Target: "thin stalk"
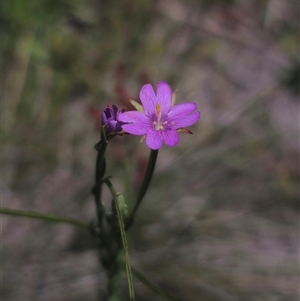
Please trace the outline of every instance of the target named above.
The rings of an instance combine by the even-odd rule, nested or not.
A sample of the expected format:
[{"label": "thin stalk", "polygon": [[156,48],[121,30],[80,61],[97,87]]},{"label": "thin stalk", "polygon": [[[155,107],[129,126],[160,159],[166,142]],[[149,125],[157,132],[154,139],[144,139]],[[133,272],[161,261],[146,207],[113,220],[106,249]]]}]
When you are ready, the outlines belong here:
[{"label": "thin stalk", "polygon": [[135,214],[139,207],[146,193],[152,178],[156,163],[158,152],[158,150],[155,150],[151,149],[148,163],[144,178],[137,197],[134,207],[132,211],[128,217],[125,224],[125,229],[127,230],[132,224],[133,223]]},{"label": "thin stalk", "polygon": [[95,174],[95,183],[92,190],[93,194],[94,194],[97,212],[98,221],[100,222],[105,214],[105,209],[101,199],[102,195],[102,187],[103,183],[102,179],[105,175],[106,167],[105,153],[108,143],[105,134],[103,126],[101,129],[101,140],[97,145],[96,143],[95,148],[98,152],[96,161]]},{"label": "thin stalk", "polygon": [[19,217],[23,217],[42,220],[50,222],[61,223],[69,224],[83,228],[88,229],[90,228],[89,225],[84,223],[77,219],[64,217],[46,214],[43,214],[35,212],[19,210],[11,209],[2,207],[1,209],[0,207],[0,213],[3,214],[15,216]]}]

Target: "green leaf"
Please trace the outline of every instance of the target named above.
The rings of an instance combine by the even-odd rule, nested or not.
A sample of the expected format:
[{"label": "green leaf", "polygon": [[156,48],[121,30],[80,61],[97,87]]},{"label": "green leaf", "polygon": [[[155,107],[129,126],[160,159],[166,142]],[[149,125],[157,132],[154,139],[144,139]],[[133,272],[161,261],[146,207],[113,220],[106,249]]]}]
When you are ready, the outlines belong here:
[{"label": "green leaf", "polygon": [[118,218],[119,223],[122,242],[125,254],[125,262],[127,278],[128,282],[129,292],[130,301],[135,301],[133,283],[132,273],[131,268],[128,250],[126,235],[124,228],[123,215],[122,217],[121,209],[119,206],[119,202],[121,200],[121,202],[125,200],[121,198],[119,193],[119,200],[118,202],[118,196],[109,178],[104,178],[103,180],[107,185],[111,192],[116,210]]},{"label": "green leaf", "polygon": [[63,223],[72,225],[89,229],[89,225],[84,223],[79,220],[72,218],[47,214],[40,213],[36,212],[19,210],[11,209],[2,207],[1,209],[0,207],[0,214],[4,214],[19,217],[23,217],[27,218],[43,220],[45,221],[57,223]]}]

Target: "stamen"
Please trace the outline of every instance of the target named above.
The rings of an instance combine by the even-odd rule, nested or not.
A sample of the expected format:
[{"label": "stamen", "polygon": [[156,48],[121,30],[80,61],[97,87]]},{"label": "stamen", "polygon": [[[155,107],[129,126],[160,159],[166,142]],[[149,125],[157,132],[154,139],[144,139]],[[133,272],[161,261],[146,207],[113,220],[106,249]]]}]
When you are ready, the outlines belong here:
[{"label": "stamen", "polygon": [[161,106],[160,104],[156,104],[155,106],[156,114],[156,118],[154,115],[153,118],[158,119],[154,121],[154,120],[152,121],[154,129],[158,131],[160,130],[164,130],[165,124],[166,126],[167,121],[163,121],[162,118],[161,110]]},{"label": "stamen", "polygon": [[160,116],[161,111],[161,107],[160,104],[156,104],[156,112],[157,116]]}]

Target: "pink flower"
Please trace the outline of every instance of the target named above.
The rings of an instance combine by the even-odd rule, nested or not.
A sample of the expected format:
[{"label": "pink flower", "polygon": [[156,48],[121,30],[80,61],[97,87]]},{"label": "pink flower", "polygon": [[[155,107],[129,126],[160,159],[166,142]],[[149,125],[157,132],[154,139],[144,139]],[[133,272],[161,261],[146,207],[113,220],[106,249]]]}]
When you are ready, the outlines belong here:
[{"label": "pink flower", "polygon": [[[162,140],[167,145],[172,147],[178,144],[179,140],[179,136],[178,131],[188,132],[190,131],[183,129],[194,124],[200,119],[200,112],[196,110],[198,106],[194,103],[190,102],[174,105],[172,102],[172,91],[170,86],[165,82],[162,81],[158,83],[156,95],[150,83],[143,86],[140,92],[140,99],[142,103],[142,108],[138,111],[128,111],[119,115],[119,121],[126,123],[122,125],[122,129],[126,132],[133,135],[145,135],[147,147],[156,150],[162,147]],[[136,104],[136,108],[140,105]]]}]

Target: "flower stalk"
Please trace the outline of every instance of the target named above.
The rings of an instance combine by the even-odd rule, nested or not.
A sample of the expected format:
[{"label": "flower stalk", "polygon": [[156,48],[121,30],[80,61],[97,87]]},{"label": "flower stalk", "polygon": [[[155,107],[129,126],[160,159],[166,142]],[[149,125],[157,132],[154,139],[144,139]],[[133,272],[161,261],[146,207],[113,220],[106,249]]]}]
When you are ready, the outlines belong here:
[{"label": "flower stalk", "polygon": [[105,133],[103,125],[101,128],[101,139],[99,143],[98,143],[93,147],[98,151],[97,155],[95,173],[95,183],[92,189],[92,193],[94,194],[97,213],[99,224],[105,214],[105,208],[102,202],[102,187],[103,183],[102,178],[104,177],[106,169],[106,165],[105,154],[108,143]]},{"label": "flower stalk", "polygon": [[155,150],[151,149],[149,157],[148,165],[147,166],[143,181],[140,188],[134,207],[132,211],[126,220],[125,225],[125,229],[127,230],[132,224],[134,220],[135,214],[139,207],[146,193],[151,181],[155,167],[158,153],[158,150]]}]

